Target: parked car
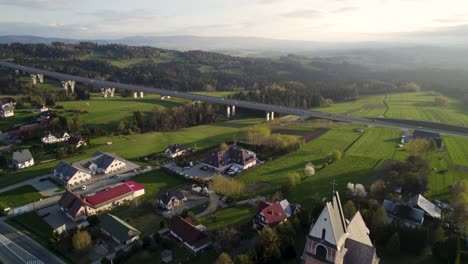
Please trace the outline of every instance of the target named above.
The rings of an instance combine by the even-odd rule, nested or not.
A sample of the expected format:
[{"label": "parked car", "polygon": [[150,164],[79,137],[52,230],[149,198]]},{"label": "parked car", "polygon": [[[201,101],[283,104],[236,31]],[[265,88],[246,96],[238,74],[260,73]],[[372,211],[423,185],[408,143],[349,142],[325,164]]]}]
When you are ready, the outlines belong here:
[{"label": "parked car", "polygon": [[84,185],[80,188],[84,191],[88,188],[86,187],[88,186]]}]

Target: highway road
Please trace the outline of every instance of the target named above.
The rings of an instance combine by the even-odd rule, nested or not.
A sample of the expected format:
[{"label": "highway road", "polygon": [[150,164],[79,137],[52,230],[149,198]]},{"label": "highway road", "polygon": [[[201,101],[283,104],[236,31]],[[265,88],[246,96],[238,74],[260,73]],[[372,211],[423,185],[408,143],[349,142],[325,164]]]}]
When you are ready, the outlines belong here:
[{"label": "highway road", "polygon": [[275,112],[294,115],[304,118],[314,117],[343,122],[366,125],[393,127],[407,129],[419,129],[432,132],[455,135],[462,136],[468,136],[468,129],[463,132],[447,129],[438,129],[422,126],[415,126],[401,123],[378,120],[373,120],[365,118],[348,116],[337,114],[330,114],[315,110],[304,109],[268,104],[257,103],[248,101],[221,98],[203,95],[194,94],[186,92],[181,92],[151,87],[100,80],[66,74],[34,68],[24,66],[8,62],[0,61],[0,66],[2,66],[34,74],[42,74],[59,80],[66,81],[70,80],[78,82],[92,84],[98,87],[109,88],[116,88],[134,91],[141,91],[145,93],[182,98],[198,101],[202,101],[219,104],[263,111],[268,112]]},{"label": "highway road", "polygon": [[[0,260],[6,263],[36,263],[59,264],[66,263],[60,259],[56,256],[50,252],[37,242],[32,239],[24,234],[11,227],[2,221],[0,221],[0,233],[9,240],[16,244],[16,249],[8,250],[4,245],[0,245]],[[23,259],[22,261],[18,261],[19,257]]]}]

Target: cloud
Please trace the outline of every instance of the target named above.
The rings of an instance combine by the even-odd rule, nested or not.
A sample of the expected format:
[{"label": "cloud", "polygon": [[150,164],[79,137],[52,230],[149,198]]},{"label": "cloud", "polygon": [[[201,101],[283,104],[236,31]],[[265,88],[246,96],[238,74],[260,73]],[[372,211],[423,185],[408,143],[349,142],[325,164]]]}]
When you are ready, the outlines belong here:
[{"label": "cloud", "polygon": [[153,20],[157,18],[157,12],[153,10],[143,9],[121,10],[102,9],[91,12],[81,12],[78,14],[82,15],[94,17],[103,22],[109,22],[107,23],[116,22],[124,22],[126,23],[132,21],[136,22],[137,21]]},{"label": "cloud", "polygon": [[283,17],[294,18],[314,18],[318,17],[322,15],[322,12],[319,10],[309,9],[306,9],[302,10],[297,10],[289,12],[282,14]]},{"label": "cloud", "polygon": [[3,5],[12,6],[30,9],[30,8],[43,9],[53,10],[64,9],[66,8],[69,2],[65,0],[0,0],[0,5]]},{"label": "cloud", "polygon": [[344,6],[346,7],[342,7],[331,11],[333,13],[340,13],[356,11],[360,9],[359,7],[355,6]]},{"label": "cloud", "polygon": [[262,4],[271,4],[281,2],[284,0],[257,0],[257,3]]}]

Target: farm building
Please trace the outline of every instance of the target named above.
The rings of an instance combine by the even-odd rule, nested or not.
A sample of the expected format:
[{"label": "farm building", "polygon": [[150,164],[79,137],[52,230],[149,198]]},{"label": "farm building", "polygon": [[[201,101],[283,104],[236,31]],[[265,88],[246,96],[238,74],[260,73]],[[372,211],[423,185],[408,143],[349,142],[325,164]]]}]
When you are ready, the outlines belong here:
[{"label": "farm building", "polygon": [[387,213],[388,222],[392,223],[395,221],[399,223],[408,227],[418,227],[422,225],[424,220],[424,212],[423,210],[406,205],[401,204],[388,200],[383,200],[383,206]]},{"label": "farm building", "polygon": [[68,141],[68,140],[70,137],[70,135],[66,132],[60,133],[56,133],[46,132],[46,135],[40,139],[45,144],[53,144]]},{"label": "farm building", "polygon": [[413,139],[422,139],[433,140],[438,148],[442,148],[444,145],[443,140],[440,135],[441,134],[424,131],[418,130],[414,130],[413,135]]},{"label": "farm building", "polygon": [[173,158],[183,155],[186,151],[186,149],[184,145],[179,144],[175,144],[170,146],[169,146],[165,149],[164,153],[166,157]]},{"label": "farm building", "polygon": [[417,208],[423,210],[425,214],[425,217],[428,217],[434,219],[440,219],[441,217],[441,209],[421,195],[421,194],[414,196],[409,200],[408,204],[409,206]]},{"label": "farm building", "polygon": [[100,221],[101,231],[111,237],[117,242],[124,245],[128,245],[139,239],[141,232],[121,219],[116,216],[107,213],[99,217]]}]

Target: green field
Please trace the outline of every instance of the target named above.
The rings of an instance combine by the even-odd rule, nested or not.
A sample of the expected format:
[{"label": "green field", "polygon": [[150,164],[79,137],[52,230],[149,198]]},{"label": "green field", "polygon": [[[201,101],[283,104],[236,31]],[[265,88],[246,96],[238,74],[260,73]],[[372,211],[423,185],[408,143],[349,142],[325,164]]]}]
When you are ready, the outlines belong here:
[{"label": "green field", "polygon": [[168,189],[172,189],[182,185],[185,181],[178,177],[169,175],[159,170],[155,170],[143,174],[137,175],[131,179],[144,186],[145,190],[145,194],[144,198],[151,200],[155,199],[156,195],[162,187],[163,188]]},{"label": "green field", "polygon": [[[113,136],[103,137],[91,140],[91,144],[85,154],[66,159],[66,161],[72,162],[88,158],[97,150],[114,153],[132,161],[137,161],[139,157],[153,153],[162,151],[169,145],[177,143],[184,144],[188,147],[206,148],[207,147],[217,145],[224,141],[236,138],[238,133],[241,128],[259,123],[264,119],[243,119],[186,128],[172,132],[153,132],[141,134]],[[59,161],[55,161],[49,163],[41,164],[18,171],[9,171],[7,175],[0,177],[0,188],[35,177],[50,174],[52,169]],[[113,142],[107,146],[106,142]]]},{"label": "green field", "polygon": [[40,194],[37,189],[30,185],[26,185],[4,192],[0,193],[0,208],[6,208],[8,207],[13,208],[31,203],[34,201],[38,201],[45,197]]},{"label": "green field", "polygon": [[[172,101],[160,100],[160,95],[145,95],[145,98],[121,98],[123,97],[106,98],[99,96],[93,96],[91,100],[81,101],[75,101],[57,102],[57,105],[63,105],[65,110],[76,110],[87,111],[88,113],[80,114],[85,124],[96,127],[100,127],[109,131],[112,131],[116,129],[119,121],[124,118],[128,118],[132,116],[134,111],[150,112],[153,108],[169,108],[180,105]],[[59,113],[64,110],[58,110]]]},{"label": "green field", "polygon": [[40,243],[45,246],[47,246],[49,240],[52,233],[52,228],[34,211],[12,217],[13,218],[7,219],[7,223],[13,226],[24,233]]},{"label": "green field", "polygon": [[395,153],[398,149],[397,145],[399,144],[400,139],[401,131],[397,129],[381,128],[374,127],[376,128],[370,128],[365,131],[360,139],[348,150],[347,155],[351,155],[370,158],[377,159],[386,159],[393,158]]},{"label": "green field", "polygon": [[443,138],[446,148],[453,163],[458,165],[467,166],[468,166],[468,138],[459,137],[451,136],[444,136]]},{"label": "green field", "polygon": [[211,214],[205,216],[199,219],[198,218],[198,223],[202,224],[208,228],[208,230],[213,230],[230,225],[237,226],[241,224],[245,224],[249,220],[255,215],[257,211],[257,207],[241,206],[235,206],[237,207],[232,207],[224,209],[218,210],[216,211],[215,215]]},{"label": "green field", "polygon": [[[332,104],[332,106],[319,108],[317,109],[325,112],[355,116],[372,117],[383,117],[403,119],[410,119],[461,125],[468,124],[468,106],[466,106],[459,100],[453,98],[449,98],[449,106],[436,106],[434,103],[435,93],[431,92],[415,92],[413,93],[399,93],[384,95],[362,96],[356,101]],[[384,102],[388,104],[388,111],[386,106]]]}]

